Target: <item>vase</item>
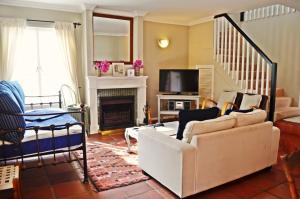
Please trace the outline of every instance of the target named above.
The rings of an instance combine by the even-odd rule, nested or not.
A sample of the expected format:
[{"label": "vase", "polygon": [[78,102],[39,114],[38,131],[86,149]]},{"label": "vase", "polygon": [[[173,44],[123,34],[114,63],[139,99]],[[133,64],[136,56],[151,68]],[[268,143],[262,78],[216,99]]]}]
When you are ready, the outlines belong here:
[{"label": "vase", "polygon": [[140,76],[140,68],[136,68],[134,69],[135,71],[135,76]]},{"label": "vase", "polygon": [[97,71],[97,76],[100,77],[101,77],[101,70],[99,68]]}]

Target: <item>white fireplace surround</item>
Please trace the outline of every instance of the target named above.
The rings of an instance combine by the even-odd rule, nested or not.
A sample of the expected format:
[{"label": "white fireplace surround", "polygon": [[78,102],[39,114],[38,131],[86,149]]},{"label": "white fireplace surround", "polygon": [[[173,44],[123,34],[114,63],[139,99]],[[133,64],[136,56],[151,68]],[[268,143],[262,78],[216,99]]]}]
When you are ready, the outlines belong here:
[{"label": "white fireplace surround", "polygon": [[108,89],[131,88],[137,88],[137,103],[136,101],[137,107],[137,114],[136,123],[142,123],[144,117],[143,108],[146,103],[146,91],[147,83],[146,85],[147,76],[127,77],[116,77],[108,76],[102,77],[92,76],[88,76],[86,80],[87,89],[87,103],[90,107],[90,112],[91,124],[90,128],[92,133],[97,133],[99,129],[98,113],[97,98],[98,98],[97,94],[97,90],[104,89]]}]

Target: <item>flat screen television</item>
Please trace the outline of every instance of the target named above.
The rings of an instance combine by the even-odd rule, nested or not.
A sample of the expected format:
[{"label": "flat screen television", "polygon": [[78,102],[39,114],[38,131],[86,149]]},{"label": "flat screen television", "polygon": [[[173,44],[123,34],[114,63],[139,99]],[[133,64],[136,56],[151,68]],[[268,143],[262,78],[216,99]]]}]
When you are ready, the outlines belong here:
[{"label": "flat screen television", "polygon": [[159,91],[161,92],[174,93],[178,94],[183,93],[198,93],[199,77],[199,70],[187,69],[160,69],[159,74]]}]

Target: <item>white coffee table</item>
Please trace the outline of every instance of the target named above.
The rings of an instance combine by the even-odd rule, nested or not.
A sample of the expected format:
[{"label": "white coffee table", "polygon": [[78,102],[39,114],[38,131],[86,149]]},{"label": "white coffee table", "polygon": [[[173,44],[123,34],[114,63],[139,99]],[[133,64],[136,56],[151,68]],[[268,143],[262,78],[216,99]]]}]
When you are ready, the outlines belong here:
[{"label": "white coffee table", "polygon": [[134,127],[126,128],[125,132],[125,136],[126,142],[128,146],[128,152],[130,152],[131,145],[130,138],[133,138],[137,140],[138,142],[138,138],[139,132],[146,130],[149,130],[154,131],[158,133],[162,133],[173,137],[176,138],[176,135],[178,127],[178,121],[174,121],[176,122],[170,122],[164,123],[164,126],[157,127],[149,126]]}]

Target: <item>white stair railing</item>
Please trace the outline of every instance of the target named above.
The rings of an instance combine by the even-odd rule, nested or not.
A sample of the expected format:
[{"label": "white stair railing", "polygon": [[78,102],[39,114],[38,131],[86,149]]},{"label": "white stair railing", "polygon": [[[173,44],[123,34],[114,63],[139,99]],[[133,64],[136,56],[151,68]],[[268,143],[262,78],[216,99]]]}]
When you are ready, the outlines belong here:
[{"label": "white stair railing", "polygon": [[274,4],[276,5],[265,6],[267,7],[262,7],[246,11],[242,12],[241,15],[241,21],[249,21],[267,18],[277,16],[290,14],[296,12],[296,9],[284,5],[278,4]]},{"label": "white stair railing", "polygon": [[[241,90],[246,93],[259,94],[269,96],[270,103],[269,114],[270,120],[273,120],[275,105],[276,79],[277,73],[277,64],[271,61],[263,51],[251,40],[227,14],[223,14],[215,16],[214,27],[214,56],[216,61],[223,66],[224,70],[233,81],[237,83]],[[261,11],[255,11],[256,14]]]}]

